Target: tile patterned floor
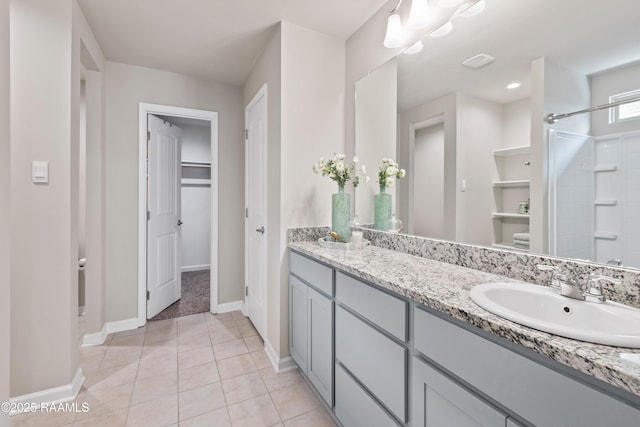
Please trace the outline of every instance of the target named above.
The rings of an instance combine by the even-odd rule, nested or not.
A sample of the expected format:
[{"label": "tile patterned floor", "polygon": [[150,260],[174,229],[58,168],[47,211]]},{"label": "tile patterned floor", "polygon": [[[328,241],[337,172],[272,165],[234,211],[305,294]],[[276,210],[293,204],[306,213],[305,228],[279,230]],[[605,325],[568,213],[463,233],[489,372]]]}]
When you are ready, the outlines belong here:
[{"label": "tile patterned floor", "polygon": [[145,327],[110,335],[102,346],[81,348],[81,364],[86,380],[76,400],[78,407],[87,402],[90,409],[87,413],[42,413],[24,414],[11,417],[11,427],[33,426],[42,427],[74,426],[109,427],[130,426],[157,427],[164,426],[197,427],[247,426],[322,427],[336,425],[297,370],[276,374],[263,349],[264,345],[250,321],[239,312],[216,315],[206,313],[148,323]]}]

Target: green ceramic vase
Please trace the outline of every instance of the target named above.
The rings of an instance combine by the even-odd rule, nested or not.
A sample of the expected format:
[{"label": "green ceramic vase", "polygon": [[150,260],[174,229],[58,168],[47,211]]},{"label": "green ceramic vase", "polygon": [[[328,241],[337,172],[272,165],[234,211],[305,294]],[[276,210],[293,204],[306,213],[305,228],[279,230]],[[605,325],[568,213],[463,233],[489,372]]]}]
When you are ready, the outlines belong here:
[{"label": "green ceramic vase", "polygon": [[374,203],[375,207],[374,218],[374,227],[376,230],[387,231],[389,228],[389,223],[391,219],[392,211],[392,204],[391,195],[386,193],[386,187],[384,184],[380,186],[380,193],[374,196]]},{"label": "green ceramic vase", "polygon": [[347,243],[350,239],[350,209],[351,205],[350,200],[350,194],[344,192],[344,185],[339,186],[339,192],[332,195],[332,230],[334,231]]}]

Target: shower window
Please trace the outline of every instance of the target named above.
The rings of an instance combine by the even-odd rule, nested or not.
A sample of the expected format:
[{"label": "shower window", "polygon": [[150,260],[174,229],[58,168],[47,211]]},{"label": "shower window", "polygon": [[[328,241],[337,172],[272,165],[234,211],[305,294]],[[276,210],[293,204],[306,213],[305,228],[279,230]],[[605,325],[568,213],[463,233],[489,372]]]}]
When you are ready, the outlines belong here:
[{"label": "shower window", "polygon": [[[609,123],[613,123],[636,119],[640,119],[640,100],[638,101],[620,105],[610,109],[610,114]],[[631,99],[640,98],[640,89],[610,96],[609,100],[612,103]]]}]

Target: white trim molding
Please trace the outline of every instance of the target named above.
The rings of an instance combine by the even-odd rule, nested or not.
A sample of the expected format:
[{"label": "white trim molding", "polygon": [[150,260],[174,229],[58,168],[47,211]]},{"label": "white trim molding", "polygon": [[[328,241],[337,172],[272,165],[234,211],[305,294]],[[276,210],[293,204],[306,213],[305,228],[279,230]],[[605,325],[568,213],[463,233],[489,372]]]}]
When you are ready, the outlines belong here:
[{"label": "white trim molding", "polygon": [[206,264],[204,265],[185,266],[181,267],[181,272],[190,272],[206,270],[210,270],[210,264]]},{"label": "white trim molding", "polygon": [[[218,112],[202,110],[147,103],[139,103],[139,144],[138,185],[138,311],[137,326],[144,326],[147,320],[146,290],[147,240],[146,219],[147,203],[146,199],[147,173],[147,114],[182,117],[211,121],[211,134],[210,138],[211,148],[211,170],[213,175],[218,173]],[[211,221],[210,298],[211,312],[218,312],[218,179],[211,179]]]},{"label": "white trim molding", "polygon": [[18,396],[10,399],[10,403],[15,404],[11,407],[20,408],[25,408],[20,412],[16,411],[11,413],[11,415],[16,415],[20,413],[33,411],[32,405],[41,409],[42,405],[66,402],[74,400],[77,396],[83,384],[85,379],[81,368],[78,368],[74,377],[70,383],[66,385]]},{"label": "white trim molding", "polygon": [[[82,347],[94,346],[103,344],[108,334],[107,329],[107,324],[105,324],[100,332],[85,334],[83,337]],[[136,326],[137,324],[137,318],[136,320]]]},{"label": "white trim molding", "polygon": [[268,340],[265,340],[264,343],[265,344],[264,349],[266,354],[272,365],[277,373],[288,371],[296,368],[296,364],[291,356],[287,356],[283,358],[280,358],[275,351],[273,347]]},{"label": "white trim molding", "polygon": [[241,311],[246,317],[246,311],[244,301],[240,300],[227,303],[219,304],[217,307],[217,311],[213,311],[213,306],[211,312],[214,314],[219,313],[225,313],[235,311]]}]

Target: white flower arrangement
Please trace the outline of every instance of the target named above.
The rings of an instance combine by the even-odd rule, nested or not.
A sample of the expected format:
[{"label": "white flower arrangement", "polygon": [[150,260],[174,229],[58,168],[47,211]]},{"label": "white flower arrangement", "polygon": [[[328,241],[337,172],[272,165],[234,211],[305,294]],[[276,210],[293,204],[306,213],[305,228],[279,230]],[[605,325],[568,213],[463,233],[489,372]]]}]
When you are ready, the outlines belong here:
[{"label": "white flower arrangement", "polygon": [[338,183],[339,187],[343,188],[346,183],[350,181],[355,189],[359,184],[361,179],[365,179],[365,182],[369,182],[369,178],[366,174],[366,169],[365,165],[358,166],[359,159],[355,156],[350,164],[345,163],[345,154],[334,154],[334,158],[327,160],[320,158],[319,162],[313,165],[313,169],[314,173],[326,176]]},{"label": "white flower arrangement", "polygon": [[406,171],[404,169],[400,169],[398,164],[392,159],[388,158],[382,158],[382,164],[379,169],[378,174],[378,182],[381,188],[384,186],[385,188],[393,185],[396,179],[402,178],[406,175]]}]

